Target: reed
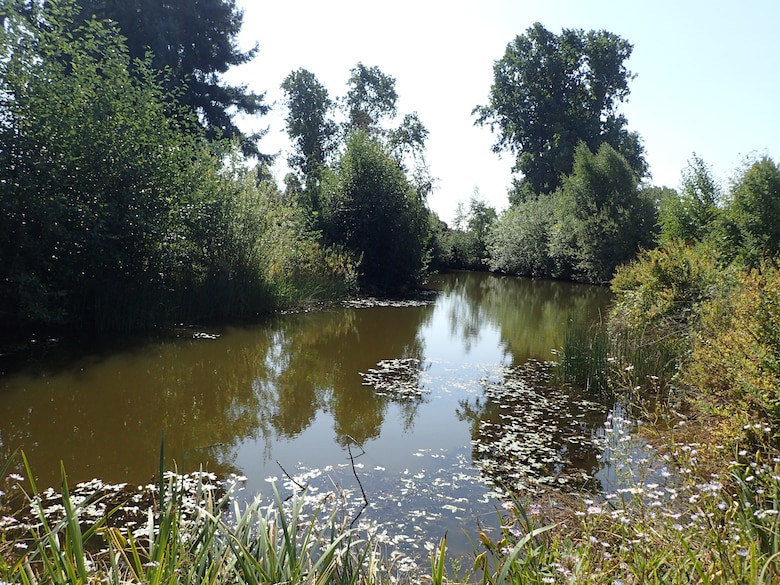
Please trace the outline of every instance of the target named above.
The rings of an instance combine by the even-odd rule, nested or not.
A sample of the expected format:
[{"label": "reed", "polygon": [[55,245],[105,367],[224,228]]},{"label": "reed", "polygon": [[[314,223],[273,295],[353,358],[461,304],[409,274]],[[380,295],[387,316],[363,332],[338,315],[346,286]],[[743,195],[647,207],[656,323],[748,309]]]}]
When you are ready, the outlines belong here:
[{"label": "reed", "polygon": [[594,325],[584,320],[569,319],[564,331],[563,346],[560,351],[556,368],[559,377],[563,382],[577,385],[587,389],[592,394],[603,397],[610,394],[610,362],[609,355],[610,341],[607,333],[601,324]]},{"label": "reed", "polygon": [[230,491],[215,499],[211,487],[199,482],[194,489],[184,487],[176,474],[168,474],[157,506],[148,508],[146,525],[134,530],[114,525],[110,522],[114,509],[96,518],[90,507],[100,499],[75,501],[71,498],[64,469],[62,469],[61,518],[52,520],[39,493],[29,466],[24,458],[30,489],[27,498],[35,513],[37,522],[29,528],[29,535],[16,543],[16,558],[9,563],[0,565],[0,583],[45,584],[51,585],[102,582],[118,585],[127,583],[148,584],[232,583],[237,584],[285,583],[330,584],[346,585],[368,582],[365,570],[377,564],[371,562],[372,548],[349,528],[336,524],[335,515],[320,519],[319,510],[312,514],[304,513],[305,493],[285,503],[274,489],[274,503],[270,506],[259,498],[243,506],[232,500]]},{"label": "reed", "polygon": [[[635,447],[624,441],[626,424],[609,421],[606,439],[613,447],[613,455],[624,471],[614,492],[590,499],[585,494],[566,500],[569,510],[561,517],[561,503],[547,507],[532,499],[509,499],[498,511],[501,530],[495,539],[480,530],[474,546],[474,565],[449,577],[446,568],[457,563],[446,555],[446,535],[431,552],[429,575],[413,574],[399,579],[404,582],[508,584],[590,583],[711,584],[744,583],[768,584],[780,581],[780,464],[771,449],[751,454],[743,450],[733,453],[707,445],[723,455],[718,473],[699,451],[705,445],[670,441],[657,450],[645,445],[647,456],[640,462],[629,460]],[[177,475],[168,473],[159,501],[147,511],[146,525],[130,532],[112,524],[113,509],[96,518],[89,510],[100,498],[75,499],[68,488],[66,475],[62,468],[62,517],[51,520],[32,478],[27,499],[35,510],[37,521],[17,544],[15,558],[0,564],[0,583],[19,583],[23,585],[107,583],[111,585],[208,583],[254,584],[377,585],[400,582],[388,572],[389,562],[351,529],[321,508],[309,512],[304,494],[285,502],[276,490],[271,505],[258,499],[242,505],[234,501],[229,491],[218,497],[203,482],[184,490]],[[768,425],[753,430],[770,435]],[[34,477],[22,454],[28,478]]]}]

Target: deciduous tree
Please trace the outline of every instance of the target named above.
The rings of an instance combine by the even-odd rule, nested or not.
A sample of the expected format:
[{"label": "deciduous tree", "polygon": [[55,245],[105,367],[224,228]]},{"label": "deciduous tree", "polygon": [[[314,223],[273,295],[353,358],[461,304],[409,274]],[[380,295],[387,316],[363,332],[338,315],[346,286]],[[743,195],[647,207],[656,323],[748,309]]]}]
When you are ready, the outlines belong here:
[{"label": "deciduous tree", "polygon": [[301,68],[289,74],[282,84],[288,111],[286,119],[287,131],[297,150],[288,158],[289,166],[301,172],[304,177],[308,177],[316,168],[325,164],[335,145],[334,140],[337,128],[335,123],[329,116],[334,105],[326,89],[311,72]]},{"label": "deciduous tree", "polygon": [[761,258],[776,258],[780,253],[780,167],[772,160],[765,156],[750,164],[736,180],[731,190],[730,203],[727,209],[725,221],[731,229],[724,230],[730,236],[727,238],[730,256],[735,253],[751,264],[757,264]]},{"label": "deciduous tree", "polygon": [[581,141],[594,152],[605,142],[625,157],[636,177],[644,175],[647,169],[639,136],[628,131],[626,118],[618,112],[618,107],[629,95],[628,82],[634,77],[624,64],[632,53],[632,45],[617,35],[606,31],[589,31],[564,29],[558,36],[537,23],[508,44],[504,56],[495,62],[493,84],[490,91],[488,104],[474,108],[478,125],[486,125],[499,135],[493,149],[498,152],[506,149],[517,156],[515,171],[521,173],[531,193],[551,193],[561,184],[562,177],[572,172],[576,147]]},{"label": "deciduous tree", "polygon": [[722,194],[721,188],[714,176],[710,167],[695,153],[682,174],[681,190],[679,194],[673,191],[665,191],[659,203],[659,241],[663,246],[675,241],[691,243],[704,241],[712,232],[718,212],[717,206]]},{"label": "deciduous tree", "polygon": [[565,178],[556,202],[556,222],[550,244],[552,257],[560,264],[568,264],[575,279],[604,284],[611,279],[616,267],[634,257],[641,248],[652,244],[656,220],[655,205],[648,195],[640,190],[633,170],[623,156],[605,142],[594,154],[582,142],[576,152],[573,172]]},{"label": "deciduous tree", "polygon": [[322,210],[325,235],[329,243],[343,246],[357,258],[361,258],[360,268],[362,284],[370,288],[390,290],[415,284],[426,268],[428,259],[427,246],[429,220],[427,208],[397,162],[382,144],[362,130],[356,130],[351,135],[337,168],[324,185]]},{"label": "deciduous tree", "polygon": [[375,135],[379,131],[383,120],[391,120],[396,115],[398,95],[395,89],[396,78],[385,74],[377,66],[367,67],[360,62],[350,71],[350,77],[348,81],[348,90],[344,100],[345,109],[348,117],[348,129],[359,129]]}]

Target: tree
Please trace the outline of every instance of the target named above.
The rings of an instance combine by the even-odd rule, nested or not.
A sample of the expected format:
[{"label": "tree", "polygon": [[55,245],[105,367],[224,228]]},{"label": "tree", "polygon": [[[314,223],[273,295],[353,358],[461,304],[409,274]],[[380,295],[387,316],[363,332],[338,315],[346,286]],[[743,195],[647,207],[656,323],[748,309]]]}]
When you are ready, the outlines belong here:
[{"label": "tree", "polygon": [[422,155],[429,132],[419,118],[416,112],[405,115],[400,125],[396,128],[389,131],[388,136],[388,147],[401,164],[403,164],[404,159],[411,155],[416,161]]},{"label": "tree", "polygon": [[663,246],[675,241],[691,243],[704,241],[712,232],[718,212],[717,204],[721,196],[721,189],[710,168],[695,152],[682,174],[681,193],[666,191],[659,202],[659,241]]},{"label": "tree", "polygon": [[398,96],[395,89],[396,81],[394,77],[386,75],[376,66],[368,67],[359,62],[350,72],[350,77],[348,83],[349,88],[344,100],[345,107],[348,118],[348,129],[359,129],[372,134],[379,134],[381,122],[395,117],[397,110],[397,102]]},{"label": "tree", "polygon": [[617,112],[618,105],[626,99],[629,93],[628,83],[633,76],[624,65],[631,54],[633,46],[617,35],[604,31],[564,30],[557,36],[537,23],[508,44],[505,55],[494,64],[494,80],[487,105],[476,107],[473,112],[477,117],[476,124],[489,126],[499,136],[493,148],[497,152],[508,150],[517,156],[515,169],[529,185],[531,193],[552,193],[561,183],[562,177],[572,172],[576,147],[582,141],[594,153],[605,142],[625,157],[637,179],[647,173],[642,145],[637,134],[628,132],[625,117]]},{"label": "tree", "polygon": [[360,258],[361,285],[385,291],[405,287],[416,283],[426,268],[428,259],[427,246],[429,220],[427,208],[399,165],[382,144],[362,130],[356,130],[350,135],[344,152],[334,173],[330,175],[324,185],[322,207],[324,234],[328,243],[342,246],[356,258]]},{"label": "tree", "polygon": [[[0,184],[0,273],[5,276],[0,289],[5,322],[64,323],[78,319],[88,328],[101,300],[107,304],[113,290],[165,289],[189,268],[191,218],[198,212],[205,186],[216,175],[214,158],[196,138],[184,128],[186,113],[170,117],[170,107],[147,62],[132,62],[117,31],[94,20],[76,27],[73,6],[66,2],[45,4],[33,18],[16,11],[7,12],[5,26],[0,32]],[[114,297],[116,313],[120,312],[119,299]]]},{"label": "tree", "polygon": [[288,135],[295,145],[296,151],[288,157],[288,163],[301,174],[304,181],[305,189],[298,189],[297,193],[304,199],[303,204],[311,211],[318,213],[320,209],[319,196],[319,181],[321,172],[334,148],[337,125],[328,117],[334,105],[328,94],[327,90],[312,73],[304,69],[300,69],[289,74],[282,84],[288,110],[286,121]]},{"label": "tree", "polygon": [[355,130],[362,130],[381,142],[398,161],[404,170],[411,171],[418,192],[427,196],[432,188],[433,179],[429,175],[424,156],[425,145],[428,135],[428,131],[415,111],[405,115],[397,127],[388,126],[396,118],[398,96],[395,90],[395,78],[385,74],[376,66],[368,67],[359,62],[350,72],[348,83],[348,91],[342,102],[347,118],[344,129],[346,135]]},{"label": "tree", "polygon": [[731,225],[728,241],[731,254],[735,252],[749,263],[757,264],[762,257],[776,258],[780,253],[780,168],[773,160],[764,156],[747,167],[735,182],[731,190],[731,201],[726,213],[727,217],[726,221]]},{"label": "tree", "polygon": [[641,248],[652,244],[656,220],[654,201],[639,189],[635,174],[625,158],[607,143],[602,144],[596,153],[591,152],[583,142],[576,150],[573,173],[565,178],[556,201],[556,222],[552,229],[550,244],[551,255],[562,273],[555,276],[570,276],[587,282],[604,283],[610,281],[617,266],[633,258]]},{"label": "tree", "polygon": [[188,106],[197,116],[206,129],[208,138],[238,138],[246,154],[262,157],[256,144],[259,134],[247,136],[233,123],[231,113],[233,109],[251,115],[265,115],[270,108],[263,102],[265,96],[248,91],[245,85],[235,86],[227,85],[221,77],[230,67],[248,62],[254,57],[258,47],[243,52],[238,48],[237,39],[243,20],[243,12],[237,9],[235,0],[188,0],[177,2],[160,2],[156,0],[80,0],[82,22],[93,17],[99,20],[108,19],[116,22],[126,41],[131,58],[144,58],[148,52],[152,53],[152,66],[158,70],[168,70],[167,89],[174,92],[179,102]]},{"label": "tree", "polygon": [[488,235],[487,245],[489,256],[489,266],[491,270],[531,277],[550,277],[553,273],[553,266],[549,247],[554,218],[555,194],[530,197],[514,205],[496,221]]},{"label": "tree", "polygon": [[287,159],[290,166],[300,171],[307,178],[316,168],[325,164],[329,154],[333,151],[336,125],[329,117],[330,112],[334,105],[328,94],[327,90],[312,73],[302,68],[289,74],[280,86],[284,92],[288,113],[286,120],[287,132],[298,150]]},{"label": "tree", "polygon": [[452,229],[443,231],[440,235],[441,263],[451,268],[456,268],[478,270],[484,270],[487,264],[488,258],[487,248],[488,234],[497,217],[496,210],[481,199],[479,189],[475,188],[469,202],[468,210],[462,202],[458,203]]}]

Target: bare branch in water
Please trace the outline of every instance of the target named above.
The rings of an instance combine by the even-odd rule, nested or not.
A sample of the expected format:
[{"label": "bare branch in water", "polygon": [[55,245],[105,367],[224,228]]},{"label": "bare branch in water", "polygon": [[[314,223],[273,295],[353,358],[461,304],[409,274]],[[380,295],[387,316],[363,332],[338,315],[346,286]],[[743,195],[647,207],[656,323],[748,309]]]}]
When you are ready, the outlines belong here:
[{"label": "bare branch in water", "polygon": [[[365,491],[356,469],[355,462],[355,458],[352,453],[350,442],[347,442],[347,447],[352,468],[353,473],[360,488],[362,496],[363,496],[364,504],[360,509],[350,524],[350,528],[352,527],[362,514],[369,504]],[[348,435],[346,436],[362,450],[359,456],[365,454],[363,447],[352,437]]]},{"label": "bare branch in water", "polygon": [[[277,464],[288,479],[291,481],[303,491],[305,491],[308,487],[301,484],[292,476],[288,473],[277,459]],[[293,496],[291,494],[287,499]]]}]

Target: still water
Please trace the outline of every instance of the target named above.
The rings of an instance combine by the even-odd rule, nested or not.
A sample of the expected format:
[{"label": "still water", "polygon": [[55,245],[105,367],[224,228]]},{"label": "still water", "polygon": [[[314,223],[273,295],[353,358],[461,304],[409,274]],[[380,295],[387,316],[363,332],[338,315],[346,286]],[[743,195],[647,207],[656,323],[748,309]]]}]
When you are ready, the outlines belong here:
[{"label": "still water", "polygon": [[271,493],[273,481],[283,493],[293,479],[316,493],[335,492],[352,511],[369,504],[362,517],[399,546],[416,547],[449,531],[450,546],[457,546],[458,532],[496,514],[492,479],[524,482],[523,469],[531,475],[580,474],[584,480],[598,476],[598,451],[587,442],[602,427],[607,410],[585,397],[550,386],[519,381],[516,373],[534,362],[553,360],[569,318],[600,319],[610,302],[610,291],[599,287],[471,273],[455,273],[432,276],[428,285],[435,293],[413,303],[359,303],[303,313],[280,315],[254,326],[182,331],[176,339],[139,342],[66,356],[54,351],[0,377],[0,462],[21,447],[38,475],[39,487],[58,485],[60,461],[64,462],[71,484],[97,477],[109,482],[149,483],[156,474],[163,432],[168,466],[183,471],[203,469],[241,476],[245,494]]}]

